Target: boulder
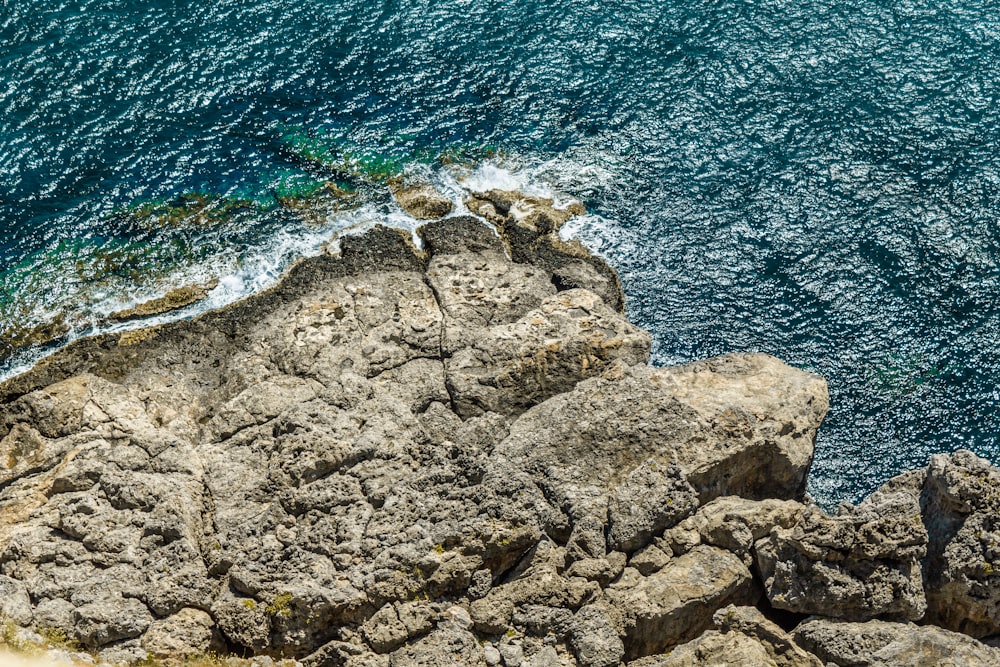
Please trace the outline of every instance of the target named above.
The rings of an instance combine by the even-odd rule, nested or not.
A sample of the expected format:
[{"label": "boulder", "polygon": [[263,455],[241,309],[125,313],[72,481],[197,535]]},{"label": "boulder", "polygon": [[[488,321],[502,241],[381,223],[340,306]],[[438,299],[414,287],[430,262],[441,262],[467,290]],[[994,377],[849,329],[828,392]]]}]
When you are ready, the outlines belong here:
[{"label": "boulder", "polygon": [[924,580],[928,607],[925,621],[978,638],[1000,633],[1000,470],[968,451],[960,450],[950,455],[941,454],[933,456],[926,471],[920,495],[923,518],[929,536],[928,553],[924,563]]},{"label": "boulder", "polygon": [[1000,650],[988,646],[965,635],[930,626],[917,626],[910,623],[896,623],[874,620],[862,623],[820,618],[814,618],[801,623],[793,632],[793,637],[798,644],[827,663],[843,667],[896,667],[903,665],[910,667],[991,667],[1000,663]]},{"label": "boulder", "polygon": [[698,546],[686,554],[670,561],[661,569],[646,577],[627,568],[620,578],[605,590],[607,601],[622,615],[627,657],[634,659],[657,652],[692,639],[712,626],[712,617],[716,610],[730,604],[743,605],[753,604],[758,596],[754,588],[750,572],[739,558],[728,552],[707,546]]},{"label": "boulder", "polygon": [[432,220],[442,218],[452,212],[454,205],[449,199],[440,193],[432,186],[428,184],[414,184],[392,188],[392,194],[398,204],[407,214],[419,220]]},{"label": "boulder", "polygon": [[926,609],[921,574],[920,560],[926,553],[927,539],[916,500],[907,493],[888,492],[874,494],[857,508],[840,516],[830,517],[815,508],[805,508],[792,528],[777,527],[755,544],[756,564],[763,578],[766,594],[774,607],[804,614],[824,614],[854,620],[865,620],[880,616],[890,616],[912,620],[921,619]]},{"label": "boulder", "polygon": [[142,638],[142,646],[153,658],[182,660],[189,657],[205,655],[210,649],[218,648],[219,643],[215,633],[215,624],[210,615],[199,609],[185,608],[170,617],[153,621]]}]

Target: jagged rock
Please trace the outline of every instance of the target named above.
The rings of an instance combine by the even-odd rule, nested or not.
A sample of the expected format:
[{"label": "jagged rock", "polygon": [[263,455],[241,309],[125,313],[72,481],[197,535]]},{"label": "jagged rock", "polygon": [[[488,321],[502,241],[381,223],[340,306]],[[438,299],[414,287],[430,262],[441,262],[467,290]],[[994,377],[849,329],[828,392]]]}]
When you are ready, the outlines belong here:
[{"label": "jagged rock", "polygon": [[697,494],[676,465],[664,465],[648,460],[631,472],[610,496],[608,510],[609,523],[608,532],[608,551],[631,552],[648,543],[651,537],[672,526],[695,510],[698,503]]},{"label": "jagged rock", "polygon": [[472,633],[453,624],[446,624],[425,637],[390,654],[389,667],[424,667],[432,665],[453,665],[457,667],[477,667],[486,665],[485,656],[483,648]]},{"label": "jagged rock", "polygon": [[20,626],[25,626],[29,624],[33,617],[32,605],[25,586],[21,581],[0,575],[0,618],[6,619]]},{"label": "jagged rock", "polygon": [[794,629],[793,636],[797,643],[826,662],[841,667],[897,667],[903,665],[910,667],[992,667],[1000,663],[1000,650],[990,647],[963,634],[952,632],[932,626],[917,626],[910,623],[895,623],[873,620],[864,623],[815,618],[807,620]]},{"label": "jagged rock", "polygon": [[823,663],[818,658],[799,647],[790,636],[774,623],[765,618],[759,610],[753,607],[742,607],[730,606],[716,612],[713,619],[716,626],[722,633],[740,633],[754,640],[764,647],[770,660],[779,667],[823,667]]},{"label": "jagged rock", "polygon": [[[568,290],[547,297],[537,306],[512,323],[498,323],[479,331],[467,347],[455,350],[446,363],[447,383],[458,414],[468,417],[490,411],[514,416],[552,396],[572,389],[580,380],[598,375],[616,361],[631,365],[648,361],[650,337],[628,323],[606,306],[598,296],[586,290]],[[446,338],[446,345],[456,345]]]},{"label": "jagged rock", "polygon": [[635,569],[644,576],[648,576],[665,566],[669,561],[673,554],[671,550],[665,551],[656,545],[650,544],[635,553],[628,561],[628,566]]},{"label": "jagged rock", "polygon": [[514,261],[531,263],[544,268],[551,274],[554,284],[561,289],[584,288],[599,295],[610,307],[619,312],[624,311],[624,301],[618,276],[612,268],[595,257],[578,242],[561,240],[558,235],[559,228],[570,218],[584,213],[585,209],[580,204],[572,204],[563,209],[556,209],[551,199],[528,196],[514,191],[493,190],[483,193],[476,193],[465,202],[469,210],[497,225]]},{"label": "jagged rock", "polygon": [[926,610],[919,560],[926,554],[927,534],[920,519],[920,509],[913,495],[895,492],[875,493],[854,510],[841,516],[831,517],[814,508],[805,508],[799,521],[790,529],[775,527],[769,536],[757,542],[755,548],[757,566],[763,577],[767,596],[774,607],[804,614],[825,614],[853,620],[865,620],[878,616],[892,616],[913,620],[921,618]]},{"label": "jagged rock", "polygon": [[515,609],[533,605],[563,608],[574,611],[596,596],[599,586],[594,582],[580,578],[562,576],[565,562],[565,550],[544,541],[536,546],[533,551],[508,583],[492,588],[486,596],[472,603],[470,609],[475,628],[484,634],[498,634],[509,630]]},{"label": "jagged rock", "polygon": [[212,281],[203,285],[192,285],[176,288],[161,297],[149,300],[127,309],[115,312],[108,316],[108,320],[115,322],[123,322],[147,317],[168,312],[182,308],[202,300],[217,286],[218,281]]},{"label": "jagged rock", "polygon": [[748,554],[756,541],[767,536],[774,527],[791,528],[800,520],[805,507],[796,501],[772,499],[750,500],[734,496],[724,496],[716,499],[698,509],[697,513],[685,524],[698,531],[701,542],[725,549],[741,555]]},{"label": "jagged rock", "polygon": [[452,202],[428,184],[417,184],[392,189],[392,194],[396,201],[403,210],[411,216],[419,220],[430,220],[442,218],[452,212],[454,206]]},{"label": "jagged rock", "polygon": [[188,657],[206,654],[210,649],[216,647],[214,628],[215,624],[210,615],[202,610],[190,608],[184,608],[174,615],[164,619],[153,621],[142,638],[142,646],[153,658],[182,660]]},{"label": "jagged rock", "polygon": [[753,604],[758,596],[754,590],[750,572],[739,558],[728,552],[702,545],[668,563],[661,569],[646,577],[634,570],[626,569],[621,578],[606,589],[605,594],[609,602],[618,609],[624,620],[626,654],[632,659],[648,655],[696,637],[712,625],[712,616],[716,610],[729,604],[744,605]]},{"label": "jagged rock", "polygon": [[754,601],[749,571],[734,554],[705,545],[673,550],[660,535],[719,494],[799,496],[826,401],[824,382],[763,355],[737,355],[672,369],[648,369],[649,336],[624,320],[618,278],[606,264],[555,234],[568,214],[543,201],[507,194],[495,196],[501,235],[471,218],[439,221],[420,230],[425,250],[415,249],[408,234],[378,227],[340,241],[339,252],[302,261],[272,290],[192,320],[78,341],[0,387],[0,576],[7,615],[37,627],[55,628],[105,654],[133,662],[148,653],[193,651],[218,638],[232,651],[296,657],[318,665],[482,664],[487,659],[479,640],[492,637],[503,664],[605,664],[682,641],[705,629],[717,605]]},{"label": "jagged rock", "polygon": [[[924,477],[920,497],[923,519],[929,535],[928,554],[923,566],[928,607],[925,621],[977,637],[1000,634],[1000,470],[968,451],[960,450],[952,454],[932,456]],[[912,481],[920,480],[911,474]]]},{"label": "jagged rock", "polygon": [[662,655],[648,657],[628,663],[628,667],[690,667],[696,665],[700,667],[779,667],[762,643],[739,632],[723,633],[713,630],[709,630],[690,642],[685,643]]},{"label": "jagged rock", "polygon": [[369,645],[378,653],[389,653],[407,641],[425,634],[433,629],[437,613],[431,604],[422,602],[386,604],[360,627]]},{"label": "jagged rock", "polygon": [[119,601],[112,600],[99,600],[76,607],[73,612],[76,635],[85,645],[91,648],[101,647],[112,642],[141,636],[151,624],[152,616],[147,608],[140,601],[130,598]]},{"label": "jagged rock", "polygon": [[625,647],[619,636],[619,632],[613,619],[618,613],[602,604],[593,604],[580,608],[569,623],[569,644],[578,662],[581,667],[618,667],[625,654]]},{"label": "jagged rock", "polygon": [[[536,479],[567,513],[566,524],[546,526],[549,533],[574,542],[576,538],[567,532],[587,516],[596,519],[595,534],[602,534],[607,517],[607,499],[629,473],[649,461],[663,467],[675,462],[704,502],[721,494],[791,497],[801,492],[811,458],[815,432],[827,406],[825,383],[817,377],[797,371],[766,355],[732,355],[707,362],[665,369],[614,366],[598,377],[589,379],[527,411],[512,425],[509,436],[493,452]],[[688,507],[684,490],[675,502]],[[629,540],[629,546],[637,549],[641,541]],[[670,517],[657,520],[661,526],[669,523]]]}]

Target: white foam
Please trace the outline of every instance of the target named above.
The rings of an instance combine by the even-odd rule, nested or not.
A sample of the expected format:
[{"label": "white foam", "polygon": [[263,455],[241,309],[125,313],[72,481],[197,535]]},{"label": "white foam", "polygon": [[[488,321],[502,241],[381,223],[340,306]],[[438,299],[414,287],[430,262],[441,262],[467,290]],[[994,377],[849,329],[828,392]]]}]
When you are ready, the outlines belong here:
[{"label": "white foam", "polygon": [[[113,288],[90,294],[91,303],[82,307],[86,312],[71,313],[75,325],[65,339],[67,343],[95,334],[121,332],[197,316],[207,311],[221,308],[273,286],[296,260],[325,252],[337,252],[341,235],[362,233],[377,223],[410,231],[415,245],[423,246],[415,231],[426,222],[409,216],[393,201],[387,204],[371,205],[331,215],[322,226],[302,224],[279,230],[263,244],[233,254],[217,256],[203,264],[176,271],[154,286],[139,289]],[[576,200],[575,193],[608,187],[617,177],[612,170],[585,161],[556,159],[526,164],[510,157],[483,162],[471,169],[459,167],[432,168],[428,165],[410,165],[406,171],[429,181],[454,204],[454,214],[471,214],[463,202],[469,193],[496,189],[517,190],[531,195],[552,198],[558,207]],[[152,317],[123,323],[102,324],[110,314],[154,299],[179,286],[205,284],[213,280],[219,281],[204,299],[187,307]],[[562,239],[579,238],[600,254],[611,244],[625,241],[614,223],[596,214],[573,217],[560,232]],[[25,372],[55,350],[23,350],[0,367],[0,382]]]}]

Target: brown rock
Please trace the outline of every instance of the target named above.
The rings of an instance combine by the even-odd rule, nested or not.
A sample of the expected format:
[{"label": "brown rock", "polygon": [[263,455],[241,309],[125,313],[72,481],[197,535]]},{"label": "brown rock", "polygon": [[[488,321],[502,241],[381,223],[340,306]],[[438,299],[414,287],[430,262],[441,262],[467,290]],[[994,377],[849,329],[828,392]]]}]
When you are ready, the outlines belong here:
[{"label": "brown rock", "polygon": [[454,205],[450,200],[439,193],[430,184],[422,184],[393,188],[392,193],[399,206],[409,215],[419,220],[432,220],[442,218],[452,212]]}]

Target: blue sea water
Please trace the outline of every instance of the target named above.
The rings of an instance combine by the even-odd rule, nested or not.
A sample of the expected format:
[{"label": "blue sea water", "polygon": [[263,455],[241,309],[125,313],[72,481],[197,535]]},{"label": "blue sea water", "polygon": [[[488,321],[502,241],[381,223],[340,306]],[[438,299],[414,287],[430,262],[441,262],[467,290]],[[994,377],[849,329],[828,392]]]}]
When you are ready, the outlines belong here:
[{"label": "blue sea water", "polygon": [[[654,362],[672,364],[734,350],[762,350],[827,377],[833,406],[820,434],[810,490],[823,504],[859,499],[892,474],[925,464],[929,454],[965,447],[1000,463],[1000,8],[991,0],[608,0],[597,2],[518,0],[219,0],[210,3],[187,0],[0,0],[0,330],[64,317],[78,336],[113,309],[180,284],[222,277],[209,306],[268,285],[295,257],[316,251],[335,231],[377,217],[408,224],[387,198],[372,195],[361,209],[309,223],[281,211],[277,197],[316,185],[316,153],[377,171],[381,167],[421,171],[448,191],[455,174],[428,156],[451,151],[477,161],[473,176],[581,198],[594,214],[574,221],[569,231],[604,255],[621,272],[631,318],[654,333]],[[139,225],[124,212],[194,192],[251,201],[254,211],[201,223]],[[32,359],[23,355],[0,368],[7,375]]]}]

